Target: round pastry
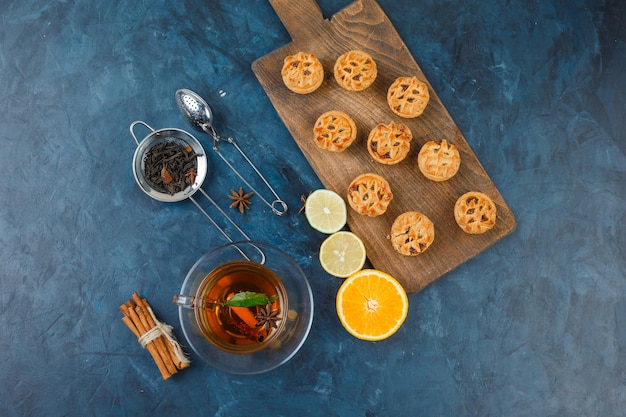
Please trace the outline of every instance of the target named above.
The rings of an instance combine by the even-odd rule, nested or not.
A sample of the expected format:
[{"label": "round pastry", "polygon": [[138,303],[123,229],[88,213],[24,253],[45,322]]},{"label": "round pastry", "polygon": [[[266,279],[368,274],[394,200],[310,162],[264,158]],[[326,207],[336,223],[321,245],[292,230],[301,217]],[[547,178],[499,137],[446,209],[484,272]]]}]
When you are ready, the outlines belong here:
[{"label": "round pastry", "polygon": [[412,139],[412,134],[409,128],[402,123],[398,124],[392,121],[388,124],[379,124],[370,132],[367,142],[367,148],[369,153],[377,162],[388,165],[396,164],[402,161],[407,155],[410,149],[410,142]]},{"label": "round pastry", "polygon": [[338,84],[342,87],[350,91],[361,91],[369,87],[375,81],[377,74],[377,67],[375,62],[369,54],[359,50],[351,50],[341,55],[336,61],[334,68],[334,76]]},{"label": "round pastry", "polygon": [[423,175],[428,179],[439,182],[447,180],[453,177],[457,172],[460,166],[460,155],[458,150],[455,145],[449,143],[445,139],[426,142],[422,147],[418,155],[418,166]]},{"label": "round pastry", "polygon": [[394,249],[401,254],[407,256],[416,256],[424,252],[431,245],[434,240],[435,234],[434,225],[427,216],[419,212],[412,211],[401,214],[397,217],[392,226],[390,237],[391,243]]},{"label": "round pastry", "polygon": [[468,192],[460,197],[455,204],[454,211],[455,220],[464,232],[471,234],[481,234],[493,228],[496,222],[496,206],[488,196],[479,192]]},{"label": "round pastry", "polygon": [[387,97],[387,101],[392,111],[399,116],[406,118],[414,118],[421,115],[429,102],[429,91],[427,85],[415,77],[399,77],[392,83],[388,90]]},{"label": "round pastry", "polygon": [[320,116],[317,120],[313,129],[315,144],[322,149],[334,152],[341,152],[348,148],[356,138],[357,132],[356,126],[352,118],[344,112],[338,111],[328,111]]},{"label": "round pastry", "polygon": [[299,94],[307,94],[313,92],[322,84],[324,77],[324,73],[323,66],[314,54],[302,52],[285,57],[281,73],[284,84],[292,91]]},{"label": "round pastry", "polygon": [[393,198],[393,195],[389,183],[382,177],[376,174],[370,173],[365,173],[354,178],[348,188],[347,197],[349,204],[357,213],[371,217],[375,217],[384,213]]}]

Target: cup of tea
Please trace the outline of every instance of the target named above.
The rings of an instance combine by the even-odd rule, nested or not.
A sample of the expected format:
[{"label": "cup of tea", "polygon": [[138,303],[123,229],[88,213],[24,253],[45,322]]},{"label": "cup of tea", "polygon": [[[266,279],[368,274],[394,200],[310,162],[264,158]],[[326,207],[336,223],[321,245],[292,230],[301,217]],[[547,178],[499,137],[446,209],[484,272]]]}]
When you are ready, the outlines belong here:
[{"label": "cup of tea", "polygon": [[221,370],[237,374],[256,374],[268,371],[282,365],[294,356],[302,346],[310,330],[313,318],[313,298],[311,289],[305,275],[297,263],[285,252],[266,243],[249,241],[231,243],[217,248],[204,255],[195,263],[186,276],[179,294],[175,295],[173,301],[178,306],[180,323],[188,344],[204,361]]}]

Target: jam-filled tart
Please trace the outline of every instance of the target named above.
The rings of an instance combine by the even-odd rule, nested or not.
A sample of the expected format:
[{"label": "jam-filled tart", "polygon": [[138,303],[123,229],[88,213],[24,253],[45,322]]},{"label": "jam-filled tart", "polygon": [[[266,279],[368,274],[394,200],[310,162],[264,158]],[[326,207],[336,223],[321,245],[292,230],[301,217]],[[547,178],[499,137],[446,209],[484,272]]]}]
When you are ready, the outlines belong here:
[{"label": "jam-filled tart", "polygon": [[464,232],[471,234],[481,234],[493,228],[496,222],[496,206],[489,196],[483,193],[474,191],[471,191],[458,198],[454,208],[454,214],[456,222]]},{"label": "jam-filled tart", "polygon": [[314,125],[313,131],[313,135],[316,145],[322,149],[334,152],[341,152],[348,148],[354,141],[357,135],[357,130],[356,125],[352,118],[346,113],[335,110],[323,113],[317,120]]},{"label": "jam-filled tart", "polygon": [[398,216],[391,227],[390,238],[391,243],[394,249],[399,253],[406,256],[416,256],[427,250],[434,241],[435,233],[434,225],[430,219],[425,215],[416,211],[409,211]]},{"label": "jam-filled tart", "polygon": [[283,66],[281,72],[282,79],[287,88],[296,93],[301,94],[307,94],[313,92],[322,84],[324,77],[324,70],[322,65],[316,56],[312,53],[308,53],[300,51],[295,54],[285,57]]},{"label": "jam-filled tart", "polygon": [[388,165],[396,164],[405,159],[409,152],[410,148],[410,143],[412,139],[412,134],[409,128],[403,123],[398,124],[392,121],[388,124],[379,124],[370,132],[367,142],[367,148],[369,153],[373,159],[380,163]]},{"label": "jam-filled tart", "polygon": [[385,213],[389,204],[393,198],[393,194],[389,184],[382,176],[372,173],[366,173],[360,175],[353,179],[348,188],[347,197],[349,204],[357,213],[371,217],[375,217]]},{"label": "jam-filled tart", "polygon": [[418,155],[418,166],[423,175],[430,180],[439,182],[447,180],[453,177],[457,172],[460,166],[461,160],[459,152],[456,146],[443,139],[442,140],[430,141],[426,142],[422,147]]},{"label": "jam-filled tart", "polygon": [[388,90],[387,97],[388,104],[391,110],[400,117],[409,118],[414,118],[420,116],[424,111],[428,104],[430,97],[428,87],[424,82],[414,76],[412,77],[398,77],[391,85]]},{"label": "jam-filled tart", "polygon": [[360,91],[364,90],[373,84],[377,76],[377,67],[375,61],[368,53],[358,50],[351,50],[341,55],[336,61],[334,67],[334,75],[335,79],[340,86],[350,91]]}]

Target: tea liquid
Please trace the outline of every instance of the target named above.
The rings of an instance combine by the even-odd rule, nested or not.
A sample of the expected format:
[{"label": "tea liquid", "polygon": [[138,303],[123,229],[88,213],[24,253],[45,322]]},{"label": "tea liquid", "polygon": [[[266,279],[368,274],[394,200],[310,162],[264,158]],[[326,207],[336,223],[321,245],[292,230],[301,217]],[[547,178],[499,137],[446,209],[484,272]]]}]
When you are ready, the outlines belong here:
[{"label": "tea liquid", "polygon": [[[197,295],[203,302],[204,308],[196,308],[196,317],[205,338],[219,348],[232,353],[250,353],[261,349],[279,334],[283,326],[285,315],[287,311],[287,302],[286,293],[281,281],[271,270],[260,264],[245,260],[238,260],[223,264],[210,273],[199,288]],[[276,323],[277,328],[272,327],[268,330],[263,326],[258,326],[256,317],[268,306],[234,307],[222,305],[236,294],[244,291],[263,293],[271,298],[276,298],[271,305],[272,311],[277,311],[280,318]]]}]

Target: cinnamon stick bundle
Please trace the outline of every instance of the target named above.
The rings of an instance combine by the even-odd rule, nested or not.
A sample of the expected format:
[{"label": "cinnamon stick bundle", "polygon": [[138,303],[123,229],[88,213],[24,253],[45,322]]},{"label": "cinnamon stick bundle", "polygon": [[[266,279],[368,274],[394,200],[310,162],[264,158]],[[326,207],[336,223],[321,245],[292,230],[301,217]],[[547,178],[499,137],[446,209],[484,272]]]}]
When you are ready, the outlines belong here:
[{"label": "cinnamon stick bundle", "polygon": [[170,376],[189,366],[189,361],[171,333],[171,327],[158,321],[146,299],[142,299],[135,291],[130,299],[118,308],[123,313],[122,321],[131,331],[135,335],[142,346],[148,350],[151,355],[161,374],[163,380],[167,380]]}]

